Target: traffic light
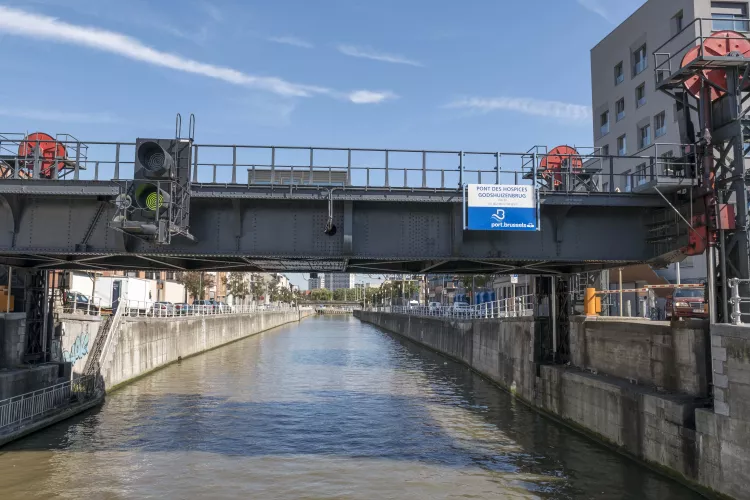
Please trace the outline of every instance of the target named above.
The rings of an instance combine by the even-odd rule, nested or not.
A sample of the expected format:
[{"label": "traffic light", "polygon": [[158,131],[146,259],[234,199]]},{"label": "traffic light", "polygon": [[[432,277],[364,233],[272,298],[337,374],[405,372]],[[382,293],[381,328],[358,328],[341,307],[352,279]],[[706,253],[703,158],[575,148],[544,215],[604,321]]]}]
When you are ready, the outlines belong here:
[{"label": "traffic light", "polygon": [[115,201],[118,211],[111,224],[113,228],[160,244],[169,244],[173,236],[182,236],[194,242],[194,238],[189,231],[190,198],[190,177],[192,138],[154,139],[137,138],[135,146],[133,180],[124,184],[120,194]]},{"label": "traffic light", "polygon": [[171,200],[170,194],[160,187],[166,187],[170,184],[155,182],[141,181],[135,183],[133,196],[136,207],[148,212],[157,212],[157,209],[166,208]]},{"label": "traffic light", "polygon": [[174,151],[174,140],[154,139],[137,139],[136,144],[136,153],[134,179],[170,180],[175,178],[175,162],[170,151]]}]

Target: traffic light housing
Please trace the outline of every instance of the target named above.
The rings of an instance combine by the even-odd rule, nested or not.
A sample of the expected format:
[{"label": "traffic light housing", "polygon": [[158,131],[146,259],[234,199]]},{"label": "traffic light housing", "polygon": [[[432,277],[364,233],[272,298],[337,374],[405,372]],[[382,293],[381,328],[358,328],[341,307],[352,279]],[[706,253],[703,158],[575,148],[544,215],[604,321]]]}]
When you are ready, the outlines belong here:
[{"label": "traffic light housing", "polygon": [[173,140],[155,139],[142,139],[138,138],[136,142],[136,153],[134,175],[134,179],[170,180],[176,178],[174,154],[177,141]]}]

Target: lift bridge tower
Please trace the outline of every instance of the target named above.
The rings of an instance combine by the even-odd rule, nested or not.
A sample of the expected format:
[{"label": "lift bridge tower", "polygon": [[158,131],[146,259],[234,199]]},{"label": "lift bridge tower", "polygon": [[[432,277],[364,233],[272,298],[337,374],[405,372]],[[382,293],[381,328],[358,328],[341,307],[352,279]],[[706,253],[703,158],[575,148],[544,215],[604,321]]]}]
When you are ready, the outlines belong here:
[{"label": "lift bridge tower", "polygon": [[[675,195],[672,201],[681,226],[682,242],[688,242],[677,251],[688,255],[705,254],[707,259],[708,293],[712,322],[730,322],[728,303],[731,297],[728,288],[729,279],[750,280],[750,236],[748,232],[748,188],[750,184],[747,168],[747,158],[750,151],[750,102],[750,41],[744,34],[733,31],[714,31],[712,19],[697,19],[654,52],[656,88],[675,99],[682,143],[694,145],[695,186]],[[740,296],[750,297],[750,281],[740,281]]]}]

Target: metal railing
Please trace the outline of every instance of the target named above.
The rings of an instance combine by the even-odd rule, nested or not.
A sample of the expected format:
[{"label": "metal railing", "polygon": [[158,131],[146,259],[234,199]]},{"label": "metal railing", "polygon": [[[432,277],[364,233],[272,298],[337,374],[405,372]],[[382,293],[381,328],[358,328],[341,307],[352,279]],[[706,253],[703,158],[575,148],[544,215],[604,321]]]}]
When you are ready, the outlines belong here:
[{"label": "metal railing", "polygon": [[65,313],[93,315],[101,316],[103,307],[101,298],[85,295],[74,291],[70,291],[55,289],[53,293],[53,304],[54,308]]},{"label": "metal railing", "polygon": [[731,31],[739,32],[739,38],[746,40],[743,34],[750,30],[750,19],[730,19],[696,18],[655,50],[653,54],[655,70],[655,79],[657,84],[670,78],[681,69],[684,56],[694,48],[698,46],[697,59],[701,59],[715,57],[705,50],[705,41],[716,32],[726,30],[729,25],[726,23],[731,23]]},{"label": "metal railing", "polygon": [[733,278],[729,280],[729,284],[731,295],[729,302],[731,306],[731,311],[730,316],[733,325],[743,325],[742,316],[750,316],[750,312],[742,312],[742,304],[750,304],[750,297],[745,297],[741,296],[740,287],[741,284],[746,284],[750,283],[750,279],[743,279]]},{"label": "metal railing", "polygon": [[73,404],[83,402],[94,397],[98,393],[97,386],[97,380],[95,376],[83,376],[69,381],[0,401],[0,434],[12,432],[23,425],[47,416],[51,412],[60,410]]},{"label": "metal railing", "polygon": [[[601,148],[578,147],[578,155],[549,154],[546,147],[536,146],[525,152],[496,152],[279,146],[193,144],[190,162],[190,179],[193,185],[212,185],[277,189],[328,188],[342,189],[353,188],[398,190],[419,188],[460,191],[465,184],[493,184],[534,185],[540,192],[619,193],[627,192],[636,165],[654,163],[654,157],[642,153],[632,156],[618,156],[604,155]],[[68,150],[64,159],[66,180],[99,181],[107,182],[133,180],[135,142],[83,142],[60,136],[58,142]],[[40,163],[50,158],[19,158],[11,153],[25,140],[0,132],[0,151],[3,147],[3,137],[10,146],[0,157],[2,177],[30,182],[49,182],[58,178],[55,168],[51,179],[37,175]]]},{"label": "metal railing", "polygon": [[121,300],[120,305],[123,309],[123,316],[130,317],[169,318],[195,316],[208,316],[231,315],[279,311],[288,311],[297,308],[291,304],[262,305],[251,304],[245,305],[209,304],[188,305],[184,304],[175,304],[160,302],[125,300]]},{"label": "metal railing", "polygon": [[495,301],[472,305],[458,306],[454,305],[440,306],[397,306],[371,307],[367,310],[379,312],[388,312],[418,316],[460,319],[479,319],[508,318],[533,316],[534,304],[534,295],[526,295],[513,298],[500,299]]}]

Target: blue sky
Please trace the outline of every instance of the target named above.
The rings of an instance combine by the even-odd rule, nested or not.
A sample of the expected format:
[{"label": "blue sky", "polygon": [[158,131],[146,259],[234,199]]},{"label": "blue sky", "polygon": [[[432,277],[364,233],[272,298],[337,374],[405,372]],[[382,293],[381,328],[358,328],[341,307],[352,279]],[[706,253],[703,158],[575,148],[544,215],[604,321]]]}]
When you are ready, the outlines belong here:
[{"label": "blue sky", "polygon": [[276,0],[272,1],[192,0],[149,2],[142,0],[0,0],[0,52],[5,70],[0,90],[0,131],[70,133],[84,140],[131,140],[139,136],[170,136],[174,129],[174,114],[197,116],[196,142],[497,151],[525,151],[535,144],[591,145],[589,50],[643,2],[639,0],[538,0],[534,2],[491,0],[377,0]]}]

